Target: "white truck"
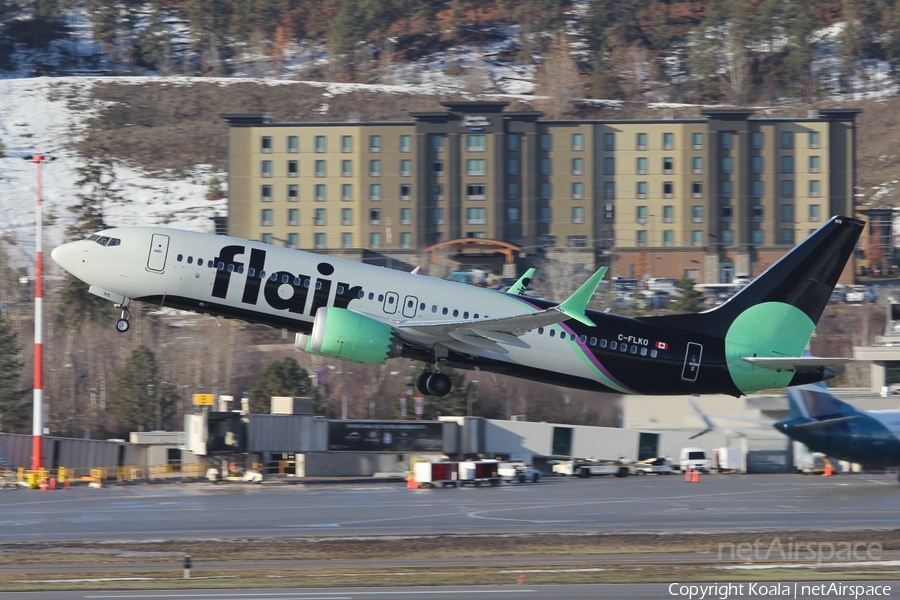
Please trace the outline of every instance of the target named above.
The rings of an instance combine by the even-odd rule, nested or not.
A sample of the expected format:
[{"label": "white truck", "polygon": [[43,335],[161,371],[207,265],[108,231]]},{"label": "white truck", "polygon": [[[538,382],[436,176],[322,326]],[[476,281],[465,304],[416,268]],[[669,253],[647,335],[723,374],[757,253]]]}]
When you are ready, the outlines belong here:
[{"label": "white truck", "polygon": [[541,477],[541,472],[529,466],[522,462],[501,462],[498,467],[498,474],[503,481],[511,483],[514,482],[523,483],[528,482],[537,483]]},{"label": "white truck", "polygon": [[682,471],[688,468],[692,470],[699,470],[705,473],[709,472],[710,466],[710,461],[705,449],[698,447],[686,447],[681,449],[680,455],[679,466]]},{"label": "white truck", "polygon": [[853,285],[846,290],[845,297],[845,303],[855,303],[874,302],[876,299],[876,294],[863,285]]},{"label": "white truck", "polygon": [[663,457],[656,457],[635,463],[633,466],[634,472],[638,475],[656,474],[663,475],[668,475],[674,473],[674,468],[670,459]]},{"label": "white truck", "polygon": [[553,465],[552,469],[555,474],[561,476],[576,476],[581,478],[585,478],[593,476],[614,475],[618,477],[626,477],[631,473],[629,465],[622,461],[581,459],[572,459],[574,460],[561,461]]},{"label": "white truck", "polygon": [[715,450],[717,464],[715,466],[720,473],[733,473],[742,471],[743,467],[743,450],[738,447],[722,447]]}]

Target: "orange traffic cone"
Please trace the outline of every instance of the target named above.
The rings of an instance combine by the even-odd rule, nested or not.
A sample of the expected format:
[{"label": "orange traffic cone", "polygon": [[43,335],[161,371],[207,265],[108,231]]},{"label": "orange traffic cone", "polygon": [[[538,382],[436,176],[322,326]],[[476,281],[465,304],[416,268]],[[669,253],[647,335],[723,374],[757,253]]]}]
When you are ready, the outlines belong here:
[{"label": "orange traffic cone", "polygon": [[418,489],[418,484],[415,480],[414,477],[411,477],[407,479],[407,489]]},{"label": "orange traffic cone", "polygon": [[695,468],[692,472],[692,478],[691,482],[694,483],[699,483],[700,481],[700,470]]},{"label": "orange traffic cone", "polygon": [[690,483],[691,481],[691,471],[690,467],[686,467],[685,472],[685,482]]},{"label": "orange traffic cone", "polygon": [[56,490],[57,488],[57,481],[56,477],[51,477],[50,480],[49,486],[50,490]]},{"label": "orange traffic cone", "polygon": [[833,476],[833,467],[831,463],[826,461],[823,476],[829,477]]}]

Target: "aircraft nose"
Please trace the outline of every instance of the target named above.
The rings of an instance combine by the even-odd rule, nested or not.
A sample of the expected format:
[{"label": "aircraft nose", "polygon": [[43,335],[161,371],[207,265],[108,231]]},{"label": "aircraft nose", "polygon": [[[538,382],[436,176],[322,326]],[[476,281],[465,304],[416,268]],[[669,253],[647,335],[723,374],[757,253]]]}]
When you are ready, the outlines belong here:
[{"label": "aircraft nose", "polygon": [[773,427],[777,430],[782,433],[786,433],[787,428],[788,428],[787,424],[782,421],[781,422],[777,422],[773,424]]},{"label": "aircraft nose", "polygon": [[52,250],[51,257],[57,264],[68,272],[72,272],[78,260],[77,255],[82,253],[76,249],[78,242],[71,242],[59,246]]}]

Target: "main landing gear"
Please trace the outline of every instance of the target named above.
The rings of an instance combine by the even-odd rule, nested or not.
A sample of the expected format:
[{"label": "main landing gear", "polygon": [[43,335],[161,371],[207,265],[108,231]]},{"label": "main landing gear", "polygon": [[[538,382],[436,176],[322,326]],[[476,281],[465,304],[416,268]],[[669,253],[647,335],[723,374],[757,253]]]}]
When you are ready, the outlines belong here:
[{"label": "main landing gear", "polygon": [[444,396],[452,389],[452,383],[449,377],[441,372],[442,364],[438,363],[433,372],[430,366],[426,366],[425,370],[416,378],[416,387],[418,391],[425,395]]},{"label": "main landing gear", "polygon": [[129,308],[130,300],[126,298],[124,303],[114,305],[118,308],[121,308],[121,312],[120,319],[116,323],[116,330],[121,333],[127,332],[130,328],[129,317],[130,317]]}]

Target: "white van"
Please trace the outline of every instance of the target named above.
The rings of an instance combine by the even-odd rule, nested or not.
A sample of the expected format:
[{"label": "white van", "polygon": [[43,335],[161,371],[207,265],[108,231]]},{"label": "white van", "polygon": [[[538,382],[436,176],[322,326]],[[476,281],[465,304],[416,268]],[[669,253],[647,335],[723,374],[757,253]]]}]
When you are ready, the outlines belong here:
[{"label": "white van", "polygon": [[688,468],[693,470],[698,469],[702,472],[709,472],[710,466],[709,456],[703,448],[697,447],[687,447],[681,449],[679,465],[682,471]]}]

